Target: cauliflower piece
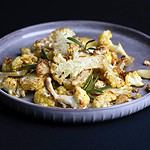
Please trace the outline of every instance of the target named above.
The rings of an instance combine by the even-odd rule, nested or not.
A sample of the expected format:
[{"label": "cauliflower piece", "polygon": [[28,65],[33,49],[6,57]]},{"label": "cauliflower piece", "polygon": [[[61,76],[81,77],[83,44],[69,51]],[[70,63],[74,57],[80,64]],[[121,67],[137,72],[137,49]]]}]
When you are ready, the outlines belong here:
[{"label": "cauliflower piece", "polygon": [[31,53],[31,49],[29,48],[21,48],[20,51],[21,51],[21,55],[27,54],[30,55]]},{"label": "cauliflower piece", "polygon": [[55,90],[57,94],[62,95],[69,95],[69,93],[65,87],[64,86],[60,86]]},{"label": "cauliflower piece", "polygon": [[4,89],[11,95],[16,95],[17,83],[17,79],[11,78],[12,77],[7,77],[7,78],[3,80],[2,85],[3,89]]},{"label": "cauliflower piece", "polygon": [[50,71],[48,61],[42,59],[37,65],[36,68],[36,72],[37,76],[44,75],[46,75],[50,73]]},{"label": "cauliflower piece", "polygon": [[69,61],[63,60],[63,62],[60,62],[59,60],[58,64],[52,63],[51,68],[51,72],[55,80],[59,82],[59,84],[62,84],[65,79],[69,76],[70,76],[70,79],[75,79],[77,76],[79,74],[84,70],[100,68],[103,68],[103,62],[104,56],[100,55],[94,55],[96,56],[81,57],[77,59],[73,60],[67,60]]},{"label": "cauliflower piece", "polygon": [[33,103],[39,104],[44,106],[48,106],[53,107],[55,106],[55,102],[52,96],[47,90],[45,87],[40,89],[39,89],[35,92],[33,101],[35,102]]},{"label": "cauliflower piece", "polygon": [[125,82],[127,85],[131,85],[139,87],[139,86],[143,86],[144,84],[142,81],[142,79],[135,70],[134,72],[129,72],[125,77]]},{"label": "cauliflower piece", "polygon": [[78,86],[82,87],[86,81],[88,77],[89,77],[92,72],[91,70],[83,70],[77,77],[76,79],[72,81],[72,85],[77,86]]},{"label": "cauliflower piece", "polygon": [[86,91],[81,88],[82,87],[76,86],[75,88],[75,92],[74,97],[77,102],[79,108],[86,108],[90,102],[90,98],[87,94]]},{"label": "cauliflower piece", "polygon": [[95,83],[95,88],[102,88],[106,86],[106,85],[103,81],[99,80]]},{"label": "cauliflower piece", "polygon": [[67,38],[70,37],[76,36],[75,35],[75,34],[71,29],[67,28],[59,28],[57,29],[50,33],[52,34],[49,35],[49,40],[52,42],[52,46],[55,51],[61,51],[62,54],[66,54],[67,52],[67,48],[68,50],[69,46],[67,42],[68,42]]},{"label": "cauliflower piece", "polygon": [[35,64],[38,60],[38,58],[32,54],[24,54],[21,56],[19,56],[15,58],[12,62],[12,68],[13,70],[17,70],[23,67],[23,64]]},{"label": "cauliflower piece", "polygon": [[3,62],[2,66],[2,70],[3,72],[7,72],[12,71],[12,58],[10,58],[6,57]]},{"label": "cauliflower piece", "polygon": [[32,54],[23,54],[21,57],[22,62],[23,60],[23,64],[35,64],[38,60],[38,58]]},{"label": "cauliflower piece", "polygon": [[16,91],[16,95],[14,96],[21,97],[25,97],[26,95],[26,91],[23,89],[22,88],[20,85],[18,85]]},{"label": "cauliflower piece", "polygon": [[128,64],[131,64],[133,61],[134,60],[133,57],[129,56],[125,51],[120,43],[117,45],[113,44],[111,40],[110,39],[112,38],[112,34],[110,30],[107,30],[105,31],[101,34],[99,35],[98,42],[99,45],[103,45],[108,46],[108,47],[110,50],[115,52],[124,56],[128,59]]},{"label": "cauliflower piece", "polygon": [[93,101],[93,107],[98,108],[104,107],[108,107],[112,105],[111,102],[115,100],[117,98],[116,95],[109,91],[105,91],[105,92],[98,96],[96,96],[96,97]]},{"label": "cauliflower piece", "polygon": [[35,41],[33,45],[32,44],[32,49],[35,56],[40,57],[41,57],[41,52],[43,48],[46,48],[50,50],[51,48],[52,50],[52,44],[48,37],[44,38],[40,40]]},{"label": "cauliflower piece", "polygon": [[109,47],[111,50],[116,52],[117,53],[122,55],[126,57],[128,61],[127,60],[127,65],[132,64],[134,60],[134,58],[128,55],[125,51],[120,43],[117,45],[113,45],[115,44],[110,45]]},{"label": "cauliflower piece", "polygon": [[122,94],[118,96],[115,102],[115,104],[121,104],[129,101],[129,99],[127,95],[123,94]]},{"label": "cauliflower piece", "polygon": [[53,88],[51,81],[51,79],[49,76],[46,80],[46,86],[48,90],[53,96],[55,100],[57,100],[61,105],[62,103],[70,106],[73,108],[77,108],[78,106],[76,101],[73,96],[63,95],[58,95]]},{"label": "cauliflower piece", "polygon": [[123,87],[117,88],[112,88],[105,90],[108,91],[114,94],[118,97],[120,95],[125,95],[129,97],[127,98],[131,98],[132,96],[132,92],[133,88],[132,87],[128,85],[124,85]]},{"label": "cauliflower piece", "polygon": [[108,83],[109,84],[113,87],[116,88],[114,87],[119,87],[117,88],[124,86],[124,84],[125,84],[123,79],[120,78],[118,72],[115,71],[113,66],[110,64],[109,64],[107,60],[105,60],[104,65],[105,66],[103,70],[105,71],[104,76],[106,79]]},{"label": "cauliflower piece", "polygon": [[98,44],[101,45],[107,45],[105,46],[111,45],[111,40],[110,39],[112,38],[112,34],[110,30],[107,30],[105,31],[101,34],[99,35],[98,40]]},{"label": "cauliflower piece", "polygon": [[37,77],[35,74],[31,73],[33,74],[28,74],[21,78],[20,79],[20,83],[21,87],[25,90],[35,91],[42,88],[44,85],[44,78],[40,76],[41,77]]},{"label": "cauliflower piece", "polygon": [[105,75],[105,77],[107,80],[108,84],[110,84],[114,89],[115,87],[119,88],[123,86],[125,85],[123,84],[125,84],[123,79],[120,78],[117,72],[112,72],[106,71],[104,77]]},{"label": "cauliflower piece", "polygon": [[18,79],[10,77],[5,78],[2,82],[2,88],[5,90],[11,95],[18,97],[25,97],[26,95],[25,90],[23,90],[20,86],[18,82]]},{"label": "cauliflower piece", "polygon": [[21,60],[21,56],[19,56],[15,58],[12,62],[12,68],[13,70],[17,70],[21,68],[23,64],[23,61]]}]

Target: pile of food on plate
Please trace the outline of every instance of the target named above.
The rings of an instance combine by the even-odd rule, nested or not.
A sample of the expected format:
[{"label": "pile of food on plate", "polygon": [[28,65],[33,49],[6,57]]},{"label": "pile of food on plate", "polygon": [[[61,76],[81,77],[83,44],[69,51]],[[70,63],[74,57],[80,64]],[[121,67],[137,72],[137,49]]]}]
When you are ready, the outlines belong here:
[{"label": "pile of food on plate", "polygon": [[[111,42],[112,35],[111,31],[107,30],[100,34],[99,35],[97,40],[87,37],[83,37],[77,36],[75,32],[68,28],[58,28],[49,34],[49,36],[40,40],[35,41],[30,48],[21,48],[19,56],[12,58],[8,57],[4,59],[1,69],[0,76],[0,88],[6,91],[11,95],[18,97],[25,97],[29,92],[33,91],[33,102],[40,105],[52,107],[73,108],[78,108],[82,109],[89,108],[97,108],[106,107],[127,102],[140,97],[139,88],[145,85],[143,84],[142,78],[150,79],[150,70],[134,70],[128,72],[125,70],[127,66],[133,64],[134,58],[128,55],[123,48],[121,44],[115,44]],[[150,64],[149,60],[145,60],[144,63],[146,65]],[[150,92],[150,85],[147,85],[146,90]]]}]

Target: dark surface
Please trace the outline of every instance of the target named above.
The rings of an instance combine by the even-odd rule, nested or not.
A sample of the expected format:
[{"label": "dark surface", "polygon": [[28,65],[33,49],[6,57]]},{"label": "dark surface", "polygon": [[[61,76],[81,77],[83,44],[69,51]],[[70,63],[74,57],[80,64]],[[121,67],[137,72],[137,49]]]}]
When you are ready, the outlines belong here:
[{"label": "dark surface", "polygon": [[[133,115],[120,119],[99,123],[83,125],[79,125],[55,123],[38,120],[16,113],[0,103],[0,150],[7,150],[11,149],[16,150],[37,149],[35,150],[48,149],[52,150],[55,149],[81,149],[94,150],[98,149],[119,150],[142,150],[140,149],[149,150],[150,148],[150,140],[149,136],[150,132],[150,107]],[[17,29],[30,25],[49,21],[69,19],[88,19],[93,20],[106,21],[128,26],[135,28],[148,34],[150,34],[150,1],[148,0],[139,1],[135,0],[131,0],[119,1],[119,0],[99,2],[94,1],[88,2],[79,2],[75,1],[69,2],[49,1],[49,3],[44,1],[34,2],[28,1],[16,3],[12,1],[7,2],[2,0],[1,3],[0,15],[1,21],[0,26],[1,30],[0,35],[1,37],[6,34]]]}]

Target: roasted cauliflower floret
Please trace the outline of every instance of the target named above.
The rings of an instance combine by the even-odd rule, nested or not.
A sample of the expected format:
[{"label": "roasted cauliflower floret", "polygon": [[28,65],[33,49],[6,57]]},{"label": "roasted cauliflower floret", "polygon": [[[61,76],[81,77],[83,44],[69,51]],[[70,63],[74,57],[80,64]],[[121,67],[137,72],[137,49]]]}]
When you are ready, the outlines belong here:
[{"label": "roasted cauliflower floret", "polygon": [[60,86],[55,90],[57,94],[62,95],[69,95],[69,91],[67,91],[67,90],[64,86]]},{"label": "roasted cauliflower floret", "polygon": [[82,87],[86,81],[88,77],[89,77],[92,72],[91,70],[85,70],[83,71],[79,74],[75,80],[71,81],[72,83],[72,85],[77,86],[78,86]]},{"label": "roasted cauliflower floret", "polygon": [[25,97],[26,95],[26,91],[18,84],[16,91],[16,95],[14,96],[21,97]]},{"label": "roasted cauliflower floret", "polygon": [[98,108],[111,106],[111,102],[115,100],[117,98],[115,94],[109,91],[105,91],[105,92],[98,96],[96,96],[96,97],[93,101],[93,107],[94,107]]},{"label": "roasted cauliflower floret", "polygon": [[35,64],[38,60],[38,58],[32,54],[23,54],[21,57],[22,62],[23,60],[23,64]]},{"label": "roasted cauliflower floret", "polygon": [[125,84],[123,79],[120,78],[118,72],[115,71],[113,66],[112,65],[107,62],[109,61],[105,61],[104,66],[105,66],[103,70],[105,71],[104,76],[109,85],[110,85],[115,88],[115,87],[119,87],[117,88],[124,86],[124,84]]},{"label": "roasted cauliflower floret", "polygon": [[26,95],[25,90],[23,90],[20,86],[18,82],[18,79],[10,77],[8,77],[4,79],[2,83],[2,88],[4,89],[10,94],[17,97],[25,97]]},{"label": "roasted cauliflower floret", "polygon": [[102,88],[106,86],[106,85],[103,81],[99,80],[95,83],[95,87],[98,88]]},{"label": "roasted cauliflower floret", "polygon": [[104,76],[105,76],[105,77],[107,80],[108,84],[110,84],[113,88],[117,87],[118,88],[124,86],[124,84],[125,84],[123,79],[120,78],[118,74],[113,72],[109,72],[107,71]]},{"label": "roasted cauliflower floret", "polygon": [[115,102],[115,104],[121,104],[129,101],[129,97],[127,95],[123,94],[122,94],[118,96]]},{"label": "roasted cauliflower floret", "polygon": [[80,87],[76,86],[75,88],[75,92],[74,97],[77,102],[79,108],[86,108],[88,105],[90,101],[90,98],[87,94],[85,90],[84,90]]},{"label": "roasted cauliflower floret", "polygon": [[21,56],[19,56],[15,58],[12,62],[12,68],[13,70],[17,70],[23,67],[24,64],[35,64],[38,60],[38,58],[32,54],[24,54]]},{"label": "roasted cauliflower floret", "polygon": [[70,37],[75,36],[75,34],[71,29],[67,28],[61,28],[57,29],[50,33],[52,34],[49,35],[49,39],[52,43],[52,48],[56,51],[61,51],[62,54],[66,54],[67,52],[67,48],[68,50],[69,46],[67,42],[68,42],[67,38]]},{"label": "roasted cauliflower floret", "polygon": [[45,48],[51,50],[52,48],[52,44],[48,37],[47,37],[45,38],[44,38],[40,40],[35,41],[33,45],[32,46],[32,50],[34,55],[38,57],[41,57],[41,53],[43,48]]},{"label": "roasted cauliflower floret", "polygon": [[12,58],[10,58],[6,57],[3,62],[2,67],[2,71],[7,72],[12,71]]},{"label": "roasted cauliflower floret", "polygon": [[94,56],[82,57],[74,60],[70,60],[66,61],[66,60],[60,62],[59,60],[58,64],[54,63],[52,63],[51,68],[51,72],[55,80],[59,82],[59,84],[62,84],[65,79],[69,76],[70,76],[70,79],[76,79],[77,75],[81,73],[84,70],[100,68],[103,68],[103,61],[104,57],[102,55],[98,55]]},{"label": "roasted cauliflower floret", "polygon": [[50,73],[49,64],[47,60],[43,60],[43,59],[37,64],[36,68],[36,72],[37,76],[44,75],[46,75]]},{"label": "roasted cauliflower floret", "polygon": [[73,96],[63,95],[61,95],[57,94],[53,88],[51,81],[51,79],[49,76],[46,80],[46,86],[48,90],[53,96],[55,100],[61,104],[68,105],[73,108],[77,108],[78,106],[76,101]]},{"label": "roasted cauliflower floret", "polygon": [[112,38],[112,34],[110,30],[107,30],[105,31],[101,34],[99,35],[98,42],[99,45],[104,45],[108,47],[111,51],[114,51],[118,54],[120,54],[124,56],[128,59],[128,64],[131,64],[133,61],[134,60],[133,57],[132,57],[128,55],[127,54],[120,43],[117,45],[113,44],[111,40],[110,39]]},{"label": "roasted cauliflower floret", "polygon": [[131,85],[139,87],[139,86],[143,86],[144,84],[142,81],[142,79],[135,70],[134,72],[130,72],[126,75],[125,80],[125,81],[127,85]]},{"label": "roasted cauliflower floret", "polygon": [[9,77],[3,80],[5,81],[2,82],[2,86],[8,93],[12,95],[16,95],[17,83],[17,79]]},{"label": "roasted cauliflower floret", "polygon": [[39,89],[35,92],[33,101],[35,102],[33,103],[39,104],[44,106],[48,106],[53,107],[55,106],[55,102],[52,96],[46,89],[47,88],[42,88],[40,89]]},{"label": "roasted cauliflower floret", "polygon": [[25,90],[35,91],[42,88],[44,85],[44,78],[40,76],[41,77],[38,77],[34,74],[33,73],[31,74],[25,75],[24,77],[20,78],[20,83],[21,87]]},{"label": "roasted cauliflower floret", "polygon": [[17,70],[21,68],[23,66],[23,62],[21,58],[21,56],[19,56],[15,58],[12,62],[12,68],[13,70]]},{"label": "roasted cauliflower floret", "polygon": [[132,96],[132,92],[133,88],[131,86],[127,85],[124,86],[119,88],[112,88],[105,90],[108,91],[114,94],[118,97],[120,95],[125,95],[129,97],[127,98],[131,98]]},{"label": "roasted cauliflower floret", "polygon": [[31,53],[31,49],[29,48],[23,47],[25,48],[22,48],[20,49],[21,53],[21,55],[28,54],[30,55]]},{"label": "roasted cauliflower floret", "polygon": [[98,40],[98,44],[101,45],[106,45],[107,46],[112,44],[111,40],[110,39],[112,38],[112,34],[110,30],[107,30],[105,31],[99,35]]}]

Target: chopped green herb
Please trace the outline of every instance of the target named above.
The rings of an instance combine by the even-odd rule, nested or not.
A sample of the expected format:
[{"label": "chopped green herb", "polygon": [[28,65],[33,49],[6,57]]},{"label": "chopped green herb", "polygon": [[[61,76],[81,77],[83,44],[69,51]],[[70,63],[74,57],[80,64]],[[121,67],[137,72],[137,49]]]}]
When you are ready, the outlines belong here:
[{"label": "chopped green herb", "polygon": [[24,76],[27,72],[27,70],[21,70],[21,71],[7,72],[0,72],[0,77],[6,77],[10,76],[15,77]]},{"label": "chopped green herb", "polygon": [[44,59],[49,59],[47,53],[43,48],[41,52],[41,57]]},{"label": "chopped green herb", "polygon": [[84,48],[84,47],[81,42],[76,39],[72,37],[68,37],[67,39],[75,43],[81,47]]},{"label": "chopped green herb", "polygon": [[35,69],[37,65],[37,64],[27,64],[23,66],[23,69],[28,69],[26,70]]},{"label": "chopped green herb", "polygon": [[96,41],[94,40],[90,40],[85,44],[85,48],[87,51],[87,45],[90,43]]},{"label": "chopped green herb", "polygon": [[85,86],[84,84],[83,88],[87,93],[90,97],[94,97],[96,95],[103,93],[103,91],[109,88],[110,88],[110,86],[106,86],[101,88],[97,88],[95,87],[95,83],[96,83],[99,77],[97,75],[95,78],[93,74],[91,74],[86,81]]}]

